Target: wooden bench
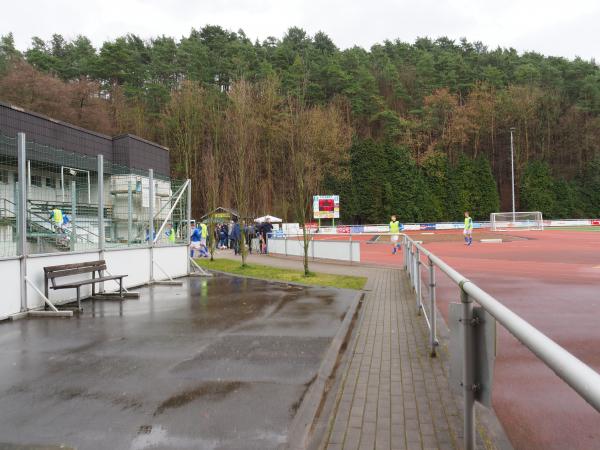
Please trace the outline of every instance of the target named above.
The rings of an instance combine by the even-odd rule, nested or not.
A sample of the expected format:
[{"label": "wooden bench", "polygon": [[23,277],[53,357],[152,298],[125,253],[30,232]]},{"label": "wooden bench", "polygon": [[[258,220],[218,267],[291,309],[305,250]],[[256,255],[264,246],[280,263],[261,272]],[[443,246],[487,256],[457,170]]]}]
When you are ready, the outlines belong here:
[{"label": "wooden bench", "polygon": [[[76,289],[78,309],[81,309],[80,298],[80,290],[82,286],[88,285],[92,284],[92,299],[96,293],[95,288],[96,283],[112,280],[118,280],[119,286],[119,296],[123,299],[123,290],[122,279],[128,275],[116,275],[104,276],[104,272],[107,268],[105,260],[87,261],[86,262],[62,265],[44,267],[45,287],[45,292],[46,298],[48,298],[49,282],[51,282],[51,288],[55,290],[72,288]],[[91,273],[91,278],[83,280],[72,281],[68,281],[63,284],[57,284],[56,279],[87,273]]]}]

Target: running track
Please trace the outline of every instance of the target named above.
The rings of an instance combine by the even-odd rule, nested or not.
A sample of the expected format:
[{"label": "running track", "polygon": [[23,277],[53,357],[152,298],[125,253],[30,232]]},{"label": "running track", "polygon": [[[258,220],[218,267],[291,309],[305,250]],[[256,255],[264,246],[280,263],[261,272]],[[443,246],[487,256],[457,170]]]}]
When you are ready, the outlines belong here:
[{"label": "running track", "polygon": [[[499,244],[479,244],[475,231],[473,246],[467,247],[461,242],[431,242],[424,246],[555,341],[600,373],[600,232],[591,232],[546,230],[542,232],[530,232],[510,233],[527,239]],[[498,353],[496,361],[493,395],[494,408],[515,448],[519,450],[581,450],[600,449],[600,415],[502,327],[498,325]],[[353,236],[353,240],[361,240],[361,259],[364,264],[402,265],[402,255],[391,255],[391,244],[367,243],[369,236]],[[438,274],[438,308],[447,320],[448,302],[458,300],[457,288],[442,274]],[[320,239],[348,239],[344,236],[319,236]],[[420,232],[414,232],[413,238],[418,239]]]}]

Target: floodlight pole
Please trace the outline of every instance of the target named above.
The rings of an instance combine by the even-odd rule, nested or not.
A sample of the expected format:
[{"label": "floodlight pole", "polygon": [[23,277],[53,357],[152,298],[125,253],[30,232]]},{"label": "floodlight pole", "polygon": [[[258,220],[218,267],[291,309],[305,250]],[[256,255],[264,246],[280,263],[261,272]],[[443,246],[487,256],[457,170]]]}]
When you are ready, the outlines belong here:
[{"label": "floodlight pole", "polygon": [[515,190],[514,167],[514,150],[513,133],[515,130],[515,128],[511,126],[510,131],[511,153],[511,172],[512,194],[512,203],[513,223],[515,220]]}]

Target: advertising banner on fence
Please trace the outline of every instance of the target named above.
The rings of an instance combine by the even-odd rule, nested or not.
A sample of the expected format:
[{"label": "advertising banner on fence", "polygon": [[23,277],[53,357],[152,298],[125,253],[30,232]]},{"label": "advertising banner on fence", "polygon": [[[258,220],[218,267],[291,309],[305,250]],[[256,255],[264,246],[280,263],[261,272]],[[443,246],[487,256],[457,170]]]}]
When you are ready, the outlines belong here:
[{"label": "advertising banner on fence", "polygon": [[588,220],[550,220],[549,226],[590,226],[592,221]]},{"label": "advertising banner on fence", "polygon": [[[389,232],[389,226],[387,225],[367,225],[363,226],[363,231],[366,233],[385,233]],[[400,225],[400,229],[402,229],[402,225]]]},{"label": "advertising banner on fence", "polygon": [[591,225],[596,226],[600,226],[600,219],[592,219],[591,221]]},{"label": "advertising banner on fence", "polygon": [[339,202],[339,195],[314,195],[313,198],[313,217],[316,219],[339,219],[340,215]]}]

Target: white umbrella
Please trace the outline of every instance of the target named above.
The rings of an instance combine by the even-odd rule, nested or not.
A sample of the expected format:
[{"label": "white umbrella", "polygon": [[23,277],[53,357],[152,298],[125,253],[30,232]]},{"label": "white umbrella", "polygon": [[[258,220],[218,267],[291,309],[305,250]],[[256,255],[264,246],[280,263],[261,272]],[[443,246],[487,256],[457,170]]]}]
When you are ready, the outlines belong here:
[{"label": "white umbrella", "polygon": [[255,219],[254,221],[258,223],[260,223],[264,222],[268,220],[272,223],[282,223],[282,219],[278,218],[274,216],[268,215],[266,215]]}]

